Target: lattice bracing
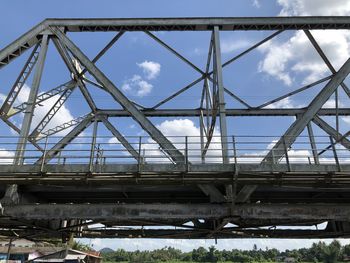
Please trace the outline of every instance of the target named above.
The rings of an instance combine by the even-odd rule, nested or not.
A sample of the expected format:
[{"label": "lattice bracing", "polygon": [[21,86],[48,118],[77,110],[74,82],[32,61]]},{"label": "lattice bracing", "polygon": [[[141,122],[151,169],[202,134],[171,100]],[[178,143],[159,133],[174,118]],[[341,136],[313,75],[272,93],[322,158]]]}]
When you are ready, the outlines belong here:
[{"label": "lattice bracing", "polygon": [[[347,81],[350,70],[350,59],[336,68],[315,37],[314,30],[350,30],[350,17],[267,17],[261,18],[76,19],[47,19],[0,51],[0,70],[5,69],[25,53],[29,54],[1,106],[0,118],[16,135],[4,133],[0,135],[0,185],[2,213],[0,217],[0,235],[29,236],[33,238],[68,238],[71,234],[80,237],[206,238],[237,238],[260,237],[291,238],[323,238],[345,237],[349,236],[350,132],[340,125],[349,115],[350,92]],[[257,103],[244,93],[230,79],[249,78],[232,74],[230,67],[243,60],[267,44],[291,30],[302,32],[329,73],[295,89],[291,88]],[[102,63],[121,60],[105,54],[124,44],[123,39],[136,32],[142,34],[148,44],[156,46],[192,72],[194,77],[181,88],[171,89],[183,76],[174,70],[171,75],[177,79],[161,89],[167,93],[165,97],[155,96],[149,105],[127,92],[131,89],[114,79],[124,68]],[[165,37],[175,30],[179,36],[186,31],[191,34],[204,33],[208,37],[207,52],[203,52],[203,65],[194,62],[179,48]],[[222,34],[235,31],[264,31],[264,37],[227,59],[222,50]],[[82,32],[115,34],[96,54],[83,51],[75,37]],[[185,124],[184,117],[197,125],[198,134],[186,134],[186,127],[179,127],[185,131],[177,136],[167,133],[158,121],[163,118]],[[62,82],[48,87],[44,81],[47,74],[50,81],[63,71],[57,69],[51,75],[46,72],[47,63],[55,53],[54,67],[61,63],[66,73]],[[280,103],[296,96],[312,97],[304,106],[286,108]],[[270,118],[276,120],[270,125],[281,134],[260,134],[264,122],[256,119]],[[237,122],[241,117],[253,127],[248,134],[234,134],[243,122]],[[59,112],[71,110],[69,118],[57,122]],[[139,135],[125,134],[127,127],[138,127]],[[192,105],[184,105],[180,98],[188,94]],[[281,118],[293,119],[289,126],[283,127]],[[135,75],[131,81],[141,81]],[[278,228],[287,225],[294,229]],[[311,227],[324,224],[324,228]],[[326,105],[332,100],[335,106]],[[119,226],[131,226],[127,230]]]}]

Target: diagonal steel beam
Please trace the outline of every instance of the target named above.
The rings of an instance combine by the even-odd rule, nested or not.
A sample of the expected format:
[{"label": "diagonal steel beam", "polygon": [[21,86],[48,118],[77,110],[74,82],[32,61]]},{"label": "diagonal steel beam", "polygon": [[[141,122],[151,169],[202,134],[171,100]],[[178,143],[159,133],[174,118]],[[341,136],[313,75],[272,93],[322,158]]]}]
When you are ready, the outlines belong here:
[{"label": "diagonal steel beam", "polygon": [[53,38],[53,41],[58,51],[65,63],[69,71],[73,74],[74,78],[78,85],[80,90],[84,97],[90,108],[93,112],[96,112],[97,108],[96,104],[95,103],[82,80],[80,74],[77,70],[73,63],[71,58],[68,53],[58,40],[59,39]]},{"label": "diagonal steel beam", "polygon": [[201,81],[206,77],[204,76],[202,76],[187,85],[183,88],[177,91],[168,97],[164,99],[152,107],[152,109],[155,109],[159,107],[169,101],[173,99],[184,92],[192,87]]},{"label": "diagonal steel beam", "polygon": [[216,185],[208,184],[198,184],[197,186],[208,196],[210,197],[210,202],[213,203],[222,203],[227,202],[227,200],[223,194],[214,186]]},{"label": "diagonal steel beam", "polygon": [[206,148],[204,137],[205,135],[208,140],[209,136],[209,132],[208,134],[209,129],[210,117],[209,112],[211,111],[208,109],[212,108],[213,104],[210,91],[208,78],[209,78],[208,72],[209,72],[212,60],[213,47],[214,39],[213,41],[214,36],[214,32],[212,32],[211,35],[209,44],[209,48],[207,56],[207,60],[205,70],[205,78],[203,82],[203,86],[202,91],[200,103],[200,114],[199,118],[200,126],[200,135],[201,155],[201,159],[203,164],[205,161]]},{"label": "diagonal steel beam", "polygon": [[[38,95],[36,100],[35,105],[39,104],[55,96],[64,92],[68,89],[71,84],[72,83],[76,81],[72,80],[68,82],[56,87],[52,89],[42,93]],[[26,102],[23,103],[13,107],[13,109],[16,111],[10,114],[9,112],[8,116],[11,117],[19,113],[24,111],[26,108]]]},{"label": "diagonal steel beam", "polygon": [[242,189],[240,190],[235,199],[235,203],[244,203],[248,201],[253,193],[257,188],[259,186],[255,185],[244,185]]},{"label": "diagonal steel beam", "polygon": [[170,46],[156,36],[150,32],[149,31],[145,31],[145,33],[168,50],[179,58],[194,69],[195,70],[201,74],[205,74],[204,72],[190,61],[183,56]]},{"label": "diagonal steel beam", "polygon": [[132,156],[137,160],[139,160],[140,157],[139,154],[134,148],[125,138],[108,120],[106,117],[100,117],[101,120],[109,131],[114,135],[117,139]]},{"label": "diagonal steel beam", "polygon": [[[88,79],[84,77],[82,78],[83,80],[84,81],[96,87],[97,87],[102,90],[108,92],[102,85],[92,80]],[[134,105],[141,109],[145,109],[146,108],[142,105],[132,100],[130,100]]]},{"label": "diagonal steel beam", "polygon": [[279,30],[262,40],[247,49],[224,63],[223,64],[222,66],[223,68],[227,66],[238,59],[252,51],[263,44],[272,39],[278,35],[283,32],[283,30]]},{"label": "diagonal steel beam", "polygon": [[7,65],[13,60],[18,57],[27,50],[38,43],[39,43],[42,37],[43,36],[39,34],[45,29],[46,26],[44,22],[42,22],[33,28],[13,42],[4,48],[0,50],[0,68],[1,68]]},{"label": "diagonal steel beam", "polygon": [[30,55],[25,64],[19,75],[11,89],[0,110],[0,114],[7,117],[9,112],[12,108],[12,106],[26,82],[30,75],[37,61],[39,56],[39,52],[38,49],[40,46],[40,44],[37,44]]},{"label": "diagonal steel beam", "polygon": [[[336,71],[335,69],[317,42],[309,30],[304,30],[304,32],[308,38],[311,43],[314,47],[322,59],[333,74],[337,72]],[[342,82],[341,84],[340,84],[347,96],[350,97],[350,91],[346,84]]]},{"label": "diagonal steel beam", "polygon": [[[71,87],[68,86],[73,82],[75,82],[74,80],[70,80],[70,81],[43,93],[39,94],[37,97],[36,104],[38,104],[42,102],[51,98],[56,95],[64,92]],[[113,44],[117,42],[124,33],[124,31],[121,31],[109,42],[107,44],[95,57],[92,61],[95,63],[96,62],[113,46]],[[16,109],[14,110],[16,111],[10,114],[9,113],[9,117],[13,117],[12,116],[21,112],[25,110],[26,106],[26,102],[19,105],[12,108]],[[79,75],[82,76],[88,70],[84,69]]]},{"label": "diagonal steel beam", "polygon": [[[6,124],[12,129],[19,134],[20,134],[21,130],[20,128],[19,128],[13,123],[8,119],[1,116],[0,115],[1,120],[3,120],[5,124]],[[34,141],[29,140],[29,138],[27,138],[27,140],[28,142],[33,144],[38,150],[42,152],[44,151],[42,147]]]},{"label": "diagonal steel beam", "polygon": [[252,108],[251,106],[239,97],[233,93],[233,92],[226,88],[224,88],[224,91],[229,95],[235,100],[239,102],[241,104],[250,109]]},{"label": "diagonal steel beam", "polygon": [[[83,120],[73,129],[56,144],[50,149],[45,153],[45,163],[47,163],[66,147],[69,143],[73,140],[90,125],[94,117],[93,115],[89,115]],[[44,156],[43,156],[35,163],[40,164],[42,161]]]},{"label": "diagonal steel beam", "polygon": [[72,82],[68,87],[62,94],[50,109],[44,117],[33,130],[29,136],[31,138],[35,140],[37,139],[37,138],[42,132],[62,106],[72,93],[75,87],[76,87],[76,83]]},{"label": "diagonal steel beam", "polygon": [[156,127],[152,122],[145,117],[143,113],[138,110],[133,103],[129,101],[127,97],[97,68],[95,64],[90,61],[89,59],[63,32],[56,28],[51,28],[52,31],[60,40],[80,62],[100,84],[102,84],[106,89],[112,96],[125,110],[129,112],[134,119],[138,122],[145,131],[149,133],[153,140],[157,142],[160,146],[175,162],[180,163],[185,163],[185,159],[183,155]]},{"label": "diagonal steel beam", "polygon": [[[163,100],[151,108],[157,108],[162,105],[169,101],[190,88],[199,82],[206,78],[206,76],[209,76],[213,74],[213,70],[209,72],[209,68],[210,64],[208,61],[206,67],[206,71],[205,73],[200,70],[202,75],[202,76],[192,82],[185,87],[174,93],[174,94]],[[238,59],[243,56],[247,54],[261,45],[270,40],[282,32],[283,32],[283,30],[279,30],[251,47],[229,60],[222,64],[222,68],[230,64]],[[224,89],[226,93],[227,93],[240,103],[249,108],[252,108],[249,104],[244,101],[234,94],[229,90],[225,88]],[[211,54],[211,52],[208,53],[208,58],[210,58]],[[210,46],[209,50],[213,49]],[[212,45],[212,40],[210,45]],[[195,65],[192,66],[196,67]],[[159,41],[161,41],[160,38]]]},{"label": "diagonal steel beam", "polygon": [[[125,32],[123,31],[121,31],[117,33],[115,37],[113,37],[101,51],[93,58],[92,62],[95,63],[113,46],[124,34]],[[84,75],[87,71],[86,67],[80,74],[80,76]]]},{"label": "diagonal steel beam", "polygon": [[337,88],[344,80],[350,72],[350,58],[344,64],[325,86],[312,101],[309,105],[304,113],[293,123],[279,140],[263,159],[263,162],[271,162],[275,163],[284,156],[285,152],[285,147],[289,148],[300,134],[304,130],[307,125],[314,117],[324,104],[335,91]]},{"label": "diagonal steel beam", "polygon": [[282,100],[286,98],[299,93],[310,88],[322,83],[332,78],[332,75],[326,77],[309,84],[306,85],[298,89],[281,96],[277,98],[271,100],[260,105],[254,108],[259,109],[260,109],[270,105],[274,103]]},{"label": "diagonal steel beam", "polygon": [[328,134],[334,138],[334,140],[338,142],[343,146],[348,149],[350,149],[350,141],[341,134],[322,119],[316,115],[313,119],[312,121],[323,130]]},{"label": "diagonal steel beam", "polygon": [[49,129],[45,131],[44,130],[38,138],[37,136],[37,141],[38,141],[44,138],[51,136],[69,128],[78,124],[86,118],[93,115],[92,113],[88,113],[88,114],[81,116],[67,122],[61,124],[55,127]]}]

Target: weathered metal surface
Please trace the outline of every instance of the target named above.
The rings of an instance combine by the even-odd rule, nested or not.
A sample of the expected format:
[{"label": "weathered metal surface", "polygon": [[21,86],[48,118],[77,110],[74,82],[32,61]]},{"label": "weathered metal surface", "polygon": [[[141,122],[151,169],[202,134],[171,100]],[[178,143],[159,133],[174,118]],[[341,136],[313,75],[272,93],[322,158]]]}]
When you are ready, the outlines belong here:
[{"label": "weathered metal surface", "polygon": [[[0,218],[0,234],[9,235],[16,233],[32,238],[53,237],[67,238],[72,234],[82,237],[204,238],[243,238],[250,237],[299,238],[329,238],[349,236],[350,206],[350,183],[349,132],[339,131],[339,118],[350,116],[350,108],[340,107],[338,87],[342,87],[348,100],[350,92],[344,81],[350,70],[349,60],[337,72],[309,30],[350,29],[350,17],[246,17],[242,18],[172,18],[102,19],[47,19],[0,51],[0,68],[4,67],[28,50],[32,50],[0,112],[1,120],[21,135],[15,155],[0,156],[0,188],[2,211]],[[330,70],[330,75],[257,105],[238,96],[232,88],[225,86],[223,69],[286,30],[304,30],[310,42]],[[131,100],[95,64],[127,32],[142,31],[198,74],[195,80],[154,103],[154,107],[147,107]],[[229,117],[275,117],[297,117],[284,136],[256,136],[252,138],[233,136],[226,128]],[[204,67],[195,64],[152,31],[207,31],[212,34]],[[54,43],[72,78],[56,88],[40,92],[39,88],[47,45]],[[261,40],[225,62],[221,61],[220,31],[272,31]],[[199,117],[200,138],[172,138],[161,131],[151,117]],[[83,53],[66,32],[115,32],[115,36],[94,57]],[[75,118],[53,127],[47,128],[54,116],[65,103],[77,84],[90,112],[74,114]],[[307,108],[269,108],[273,104],[317,86],[324,85]],[[202,86],[200,104],[176,108],[159,108],[198,84]],[[131,118],[150,136],[146,139],[124,136],[109,118]],[[87,85],[106,92],[121,108],[98,108],[93,94]],[[119,141],[111,145],[119,148],[112,150],[98,148],[98,125],[102,125]],[[55,96],[58,100],[35,127],[30,127],[34,109]],[[14,105],[18,94],[33,70],[35,74],[29,102]],[[93,134],[85,148],[74,141],[93,122]],[[0,151],[7,150],[6,146],[13,145],[12,139],[0,137]],[[11,118],[23,111],[25,115],[22,126],[16,125]],[[323,108],[324,103],[335,93],[335,108]],[[315,137],[313,126],[318,125],[328,136]],[[226,108],[228,98],[239,104],[238,108]],[[71,128],[65,137],[54,139],[53,135]],[[326,229],[318,230],[310,227],[328,221]],[[335,116],[336,124],[334,128],[325,116]],[[289,230],[272,228],[286,225],[295,227]],[[92,228],[95,223],[105,224],[106,228]],[[218,125],[221,131],[215,140],[214,131]],[[112,226],[133,226],[129,229],[116,229]],[[211,152],[214,140],[220,148]],[[253,144],[256,152],[250,153],[242,149],[250,149]],[[309,137],[299,136],[307,130]],[[277,138],[277,145],[269,147]],[[308,226],[308,231],[297,227]],[[36,50],[41,43],[40,55]],[[304,150],[300,156],[294,152]],[[38,151],[29,147],[30,142]],[[153,149],[157,154],[149,153]]]}]

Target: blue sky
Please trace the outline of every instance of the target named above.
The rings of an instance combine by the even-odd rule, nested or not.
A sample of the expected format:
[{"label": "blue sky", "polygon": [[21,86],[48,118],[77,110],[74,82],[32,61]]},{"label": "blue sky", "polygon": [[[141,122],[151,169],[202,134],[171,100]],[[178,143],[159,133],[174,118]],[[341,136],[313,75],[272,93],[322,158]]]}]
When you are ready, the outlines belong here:
[{"label": "blue sky", "polygon": [[[86,0],[38,1],[3,0],[2,5],[2,14],[0,18],[0,49],[46,18],[66,18],[143,17],[215,17],[301,15],[350,15],[350,7],[348,1],[338,0],[333,1],[330,7],[327,0],[278,0],[274,1],[262,0],[218,1],[196,0],[163,1],[163,0],[97,1]],[[250,104],[255,106],[329,74],[321,60],[303,35],[297,32],[285,32],[249,55],[224,69],[224,82],[227,87]],[[142,33],[127,33],[115,45],[97,64],[116,85],[120,88],[133,100],[147,106],[154,106],[158,101],[189,83],[200,76],[196,72]],[[209,32],[183,33],[176,32],[155,34],[203,70],[210,36]],[[280,135],[292,122],[294,118],[259,118],[251,117],[230,119],[228,125],[229,135]],[[162,247],[167,245],[187,250],[200,246],[208,246],[214,244],[213,240],[190,241],[186,240],[95,240],[83,240],[99,248],[106,247],[131,249],[152,249]],[[349,55],[350,34],[343,31],[322,32],[313,33],[336,68],[340,67]],[[225,61],[267,36],[272,32],[222,32],[221,37],[222,59]],[[68,80],[70,75],[51,44],[41,85],[41,92],[50,89]],[[260,247],[292,248],[310,245],[313,241],[285,240],[218,240],[218,249],[240,248],[251,249],[255,243]],[[114,33],[86,33],[76,34],[72,33],[68,36],[91,58],[113,37]],[[179,127],[190,135],[198,135],[198,119],[167,119],[155,118],[154,121],[163,132],[172,135],[179,135]],[[88,109],[79,92],[75,92],[53,121],[50,127],[86,113]],[[201,84],[194,87],[174,101],[163,106],[166,108],[198,108]],[[17,60],[0,72],[1,98],[5,95],[26,57]],[[306,106],[322,85],[309,91],[278,103],[273,106],[286,108]],[[112,121],[124,135],[138,135],[143,134],[139,126],[129,119]],[[98,106],[102,108],[118,108],[119,106],[102,92],[91,86],[89,89],[93,95]],[[35,111],[34,123],[44,116],[47,104]],[[348,131],[350,122],[348,118],[341,118],[340,131]],[[226,96],[227,108],[238,108],[242,106]],[[3,135],[12,135],[11,131],[1,122],[0,127]],[[340,102],[343,107],[348,103],[340,91]],[[23,92],[17,103],[25,102],[27,93]],[[20,116],[13,119],[19,126],[21,121]],[[100,135],[108,135],[106,130],[100,129]],[[335,101],[331,99],[327,105],[333,106]],[[316,134],[324,135],[316,127]],[[84,135],[92,134],[89,128]]]}]

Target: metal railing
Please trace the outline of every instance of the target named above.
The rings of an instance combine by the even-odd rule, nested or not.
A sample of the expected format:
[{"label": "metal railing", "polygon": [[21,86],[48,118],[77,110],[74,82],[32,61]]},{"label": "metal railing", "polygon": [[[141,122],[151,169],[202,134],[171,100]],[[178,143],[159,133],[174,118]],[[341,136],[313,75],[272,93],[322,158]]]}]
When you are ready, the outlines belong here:
[{"label": "metal railing", "polygon": [[[94,138],[87,136],[81,136],[76,138],[63,148],[54,150],[59,144],[62,137],[51,137],[37,143],[43,148],[43,152],[39,151],[34,147],[28,143],[23,159],[23,164],[82,164],[99,165],[115,163],[136,163],[140,164],[147,163],[174,163],[170,153],[176,150],[163,149],[154,141],[150,137],[144,136],[126,136],[125,138],[129,144],[125,146],[114,137],[101,136]],[[283,152],[271,153],[281,163],[286,163],[289,165],[294,163],[313,164],[341,164],[350,163],[350,156],[349,149],[345,148],[335,140],[327,136],[314,136],[315,148],[311,148],[308,136],[301,136],[293,143],[292,147],[285,147]],[[275,136],[229,136],[227,139],[227,155],[230,163],[242,164],[245,163],[261,163],[268,152],[272,150],[279,137]],[[201,143],[200,137],[196,136],[166,136],[172,143],[183,155],[183,162],[195,164],[204,163],[215,163],[219,164],[223,162],[222,153],[221,137],[213,137],[210,146],[205,155],[203,153],[203,145],[205,145],[205,140]],[[18,144],[18,137],[10,136],[2,136],[0,139],[0,164],[12,164],[16,155],[16,148]]]}]

